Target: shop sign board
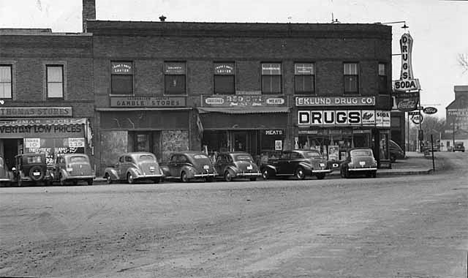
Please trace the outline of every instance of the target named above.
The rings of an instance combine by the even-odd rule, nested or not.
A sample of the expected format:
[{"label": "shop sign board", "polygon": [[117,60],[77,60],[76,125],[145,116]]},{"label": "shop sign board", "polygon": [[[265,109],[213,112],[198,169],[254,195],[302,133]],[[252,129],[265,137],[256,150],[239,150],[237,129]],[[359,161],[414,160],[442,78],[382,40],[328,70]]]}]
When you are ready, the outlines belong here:
[{"label": "shop sign board", "polygon": [[396,92],[395,96],[396,98],[397,106],[398,110],[402,111],[403,112],[407,112],[412,111],[418,109],[419,101],[419,92],[408,92],[410,93],[402,92]]},{"label": "shop sign board", "polygon": [[271,130],[264,130],[264,135],[269,136],[279,136],[284,135],[284,130],[280,129],[275,129]]},{"label": "shop sign board", "polygon": [[437,113],[438,109],[437,111],[437,108],[433,107],[425,107],[423,110],[424,113],[429,115]]},{"label": "shop sign board", "polygon": [[413,39],[409,33],[404,33],[400,39],[401,57],[402,65],[401,67],[400,80],[393,81],[393,86],[395,91],[411,91],[420,90],[419,80],[413,77],[412,62],[412,55]]},{"label": "shop sign board", "polygon": [[298,113],[298,126],[306,127],[307,126],[367,126],[386,127],[390,127],[391,120],[390,111],[376,110],[300,110]]},{"label": "shop sign board", "polygon": [[271,107],[286,106],[286,101],[284,96],[277,96],[255,95],[215,95],[211,96],[202,96],[202,106],[205,107]]},{"label": "shop sign board", "polygon": [[73,118],[54,119],[20,119],[16,120],[0,121],[0,137],[9,138],[15,138],[19,137],[28,138],[35,138],[39,137],[41,138],[48,137],[59,138],[64,137],[66,138],[84,134],[86,119],[82,118],[75,119]]},{"label": "shop sign board", "polygon": [[296,97],[295,100],[296,106],[300,107],[305,106],[322,106],[320,107],[327,106],[375,106],[375,96],[369,96],[367,97]]},{"label": "shop sign board", "polygon": [[419,114],[417,115],[415,115],[411,117],[412,122],[415,124],[419,124],[423,122],[423,117],[424,119],[423,115]]},{"label": "shop sign board", "polygon": [[72,117],[72,107],[0,107],[0,118],[14,118],[35,117]]},{"label": "shop sign board", "polygon": [[131,96],[127,97],[110,97],[110,106],[113,107],[129,108],[136,107],[156,107],[160,108],[165,107],[186,107],[186,101],[185,97],[171,97],[167,96],[155,97],[138,97]]}]

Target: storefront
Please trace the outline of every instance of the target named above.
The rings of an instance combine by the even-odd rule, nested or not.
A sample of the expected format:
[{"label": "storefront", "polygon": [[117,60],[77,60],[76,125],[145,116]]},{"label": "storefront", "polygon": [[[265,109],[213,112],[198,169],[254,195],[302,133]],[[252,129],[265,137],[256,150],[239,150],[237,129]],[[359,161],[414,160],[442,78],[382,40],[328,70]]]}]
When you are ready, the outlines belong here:
[{"label": "storefront", "polygon": [[203,129],[202,142],[202,148],[210,154],[223,151],[245,151],[255,156],[274,151],[280,151],[287,148],[291,148],[288,133],[289,108],[286,100],[284,96],[246,95],[216,95],[212,96],[202,96],[202,107],[197,108],[200,114],[200,123]]},{"label": "storefront", "polygon": [[102,170],[106,167],[114,164],[116,157],[125,152],[145,151],[154,153],[160,161],[167,161],[171,152],[191,149],[195,143],[191,142],[191,137],[192,133],[196,133],[196,120],[190,107],[186,107],[186,101],[185,97],[111,97],[111,107],[105,108],[97,108],[99,123],[99,137],[100,143],[99,150],[100,164],[98,168]]},{"label": "storefront", "polygon": [[72,107],[6,107],[1,109],[2,117],[0,121],[0,153],[10,165],[14,160],[14,156],[21,153],[45,153],[49,164],[53,162],[57,155],[65,153],[90,153],[93,151],[92,138],[92,132],[89,119],[85,118],[59,117],[57,116],[72,116]]},{"label": "storefront", "polygon": [[296,97],[297,117],[297,135],[295,138],[295,148],[317,149],[330,160],[334,160],[338,161],[346,158],[347,152],[350,148],[359,147],[371,147],[374,151],[374,155],[380,165],[389,163],[389,156],[388,141],[390,138],[390,111],[378,110],[374,109],[375,103],[375,97]]}]

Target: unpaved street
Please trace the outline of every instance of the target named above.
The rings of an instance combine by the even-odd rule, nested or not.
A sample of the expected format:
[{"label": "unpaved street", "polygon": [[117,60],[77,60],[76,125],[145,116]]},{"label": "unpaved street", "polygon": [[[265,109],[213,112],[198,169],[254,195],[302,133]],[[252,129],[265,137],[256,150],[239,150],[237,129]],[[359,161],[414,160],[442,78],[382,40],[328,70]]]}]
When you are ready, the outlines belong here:
[{"label": "unpaved street", "polygon": [[81,277],[351,277],[467,277],[468,223],[468,156],[464,153],[437,153],[439,171],[432,175],[346,179],[334,178],[322,180],[311,179],[306,181],[286,180],[247,182],[181,183],[56,187],[0,188],[0,276]]}]

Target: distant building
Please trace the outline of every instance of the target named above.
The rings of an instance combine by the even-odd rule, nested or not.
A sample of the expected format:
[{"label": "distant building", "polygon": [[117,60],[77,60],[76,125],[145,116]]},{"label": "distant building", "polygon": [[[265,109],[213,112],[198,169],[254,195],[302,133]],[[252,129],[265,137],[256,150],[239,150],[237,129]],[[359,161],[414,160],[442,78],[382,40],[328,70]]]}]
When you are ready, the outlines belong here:
[{"label": "distant building", "polygon": [[455,142],[464,142],[465,148],[468,144],[468,85],[454,85],[455,98],[453,102],[449,104],[446,108],[446,124],[444,132],[442,136],[442,141],[445,150],[451,150]]}]

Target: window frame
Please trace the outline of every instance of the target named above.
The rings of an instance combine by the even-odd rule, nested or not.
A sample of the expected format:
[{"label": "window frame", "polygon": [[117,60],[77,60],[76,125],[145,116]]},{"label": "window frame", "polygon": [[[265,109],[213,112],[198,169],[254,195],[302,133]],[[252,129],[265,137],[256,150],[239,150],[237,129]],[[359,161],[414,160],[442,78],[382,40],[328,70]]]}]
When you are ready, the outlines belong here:
[{"label": "window frame", "polygon": [[[236,93],[236,66],[235,62],[214,62],[213,65],[213,94],[218,95],[235,95]],[[227,78],[228,77],[233,79],[231,80],[232,86],[232,91],[228,92],[227,91],[217,90],[217,79],[223,78],[223,77]],[[218,68],[225,65],[226,69],[220,69]],[[229,66],[231,66],[231,69],[229,69]]]},{"label": "window frame", "polygon": [[[294,65],[294,94],[309,95],[316,95],[316,80],[315,75],[316,67],[314,62],[295,62]],[[308,78],[307,77],[311,78],[311,90],[298,90],[298,80],[299,78],[304,79]],[[303,67],[303,71],[302,72],[298,72],[298,70],[297,66],[299,66],[300,65],[304,66]],[[307,65],[310,65],[312,69],[310,73],[306,70]],[[300,83],[304,84],[304,81]]]},{"label": "window frame", "polygon": [[[261,73],[261,91],[262,95],[282,95],[283,93],[283,66],[281,62],[261,62],[261,67],[260,65]],[[273,83],[276,78],[279,78],[279,87],[279,91],[273,91],[274,87]],[[270,83],[270,87],[268,91],[265,89],[267,89],[265,85],[267,80],[265,79],[269,79],[271,80],[267,83]],[[274,68],[275,65],[279,65],[279,69],[277,72]]]},{"label": "window frame", "polygon": [[[345,95],[356,95],[360,93],[360,87],[359,76],[360,70],[359,63],[357,62],[344,62],[343,65],[343,91]],[[356,90],[347,90],[349,89],[347,88],[352,86],[347,86],[349,79],[349,78],[353,78],[354,76],[356,79],[356,85],[355,83]],[[350,65],[355,65],[355,73],[347,72],[347,66],[349,66]]]},{"label": "window frame", "polygon": [[[134,71],[135,65],[133,61],[125,60],[113,60],[111,61],[110,62],[110,95],[113,96],[134,96],[135,94],[135,69]],[[114,93],[116,92],[114,88],[115,84],[113,76],[118,76],[131,77],[131,92],[129,93]],[[117,64],[125,65],[126,64],[130,64],[130,68],[128,69],[129,73],[121,72],[123,73],[115,72],[113,72],[118,70],[113,66],[116,65],[117,67]]]},{"label": "window frame", "polygon": [[[62,64],[49,63],[45,65],[45,70],[46,70],[45,75],[46,83],[45,81],[46,93],[46,99],[64,99],[65,97],[65,66]],[[59,81],[51,81],[49,75],[49,69],[53,69],[51,68],[60,68],[61,70],[61,77],[60,75],[61,80]],[[50,92],[51,86],[53,84],[60,84],[61,92],[61,96],[51,96]]]},{"label": "window frame", "polygon": [[[164,82],[164,95],[171,96],[182,96],[187,95],[187,63],[184,61],[165,61],[163,66]],[[168,91],[168,87],[167,85],[170,77],[174,78],[177,77],[183,77],[183,91],[179,92],[176,92]],[[170,71],[169,70],[171,69],[168,69],[168,65],[172,65],[183,65],[183,67],[179,69],[174,69]]]},{"label": "window frame", "polygon": [[[390,93],[388,87],[387,82],[388,84],[387,71],[387,63],[379,62],[378,65],[378,90],[379,94],[388,94]],[[383,73],[382,75],[381,66],[383,66]]]},{"label": "window frame", "polygon": [[6,64],[2,63],[1,62],[0,67],[8,67],[9,69],[9,81],[7,81],[7,78],[4,82],[1,78],[0,81],[0,87],[2,90],[3,91],[4,86],[8,86],[9,83],[10,92],[10,96],[8,97],[1,95],[0,94],[0,99],[9,99],[9,100],[13,99],[13,65],[11,64]]}]

